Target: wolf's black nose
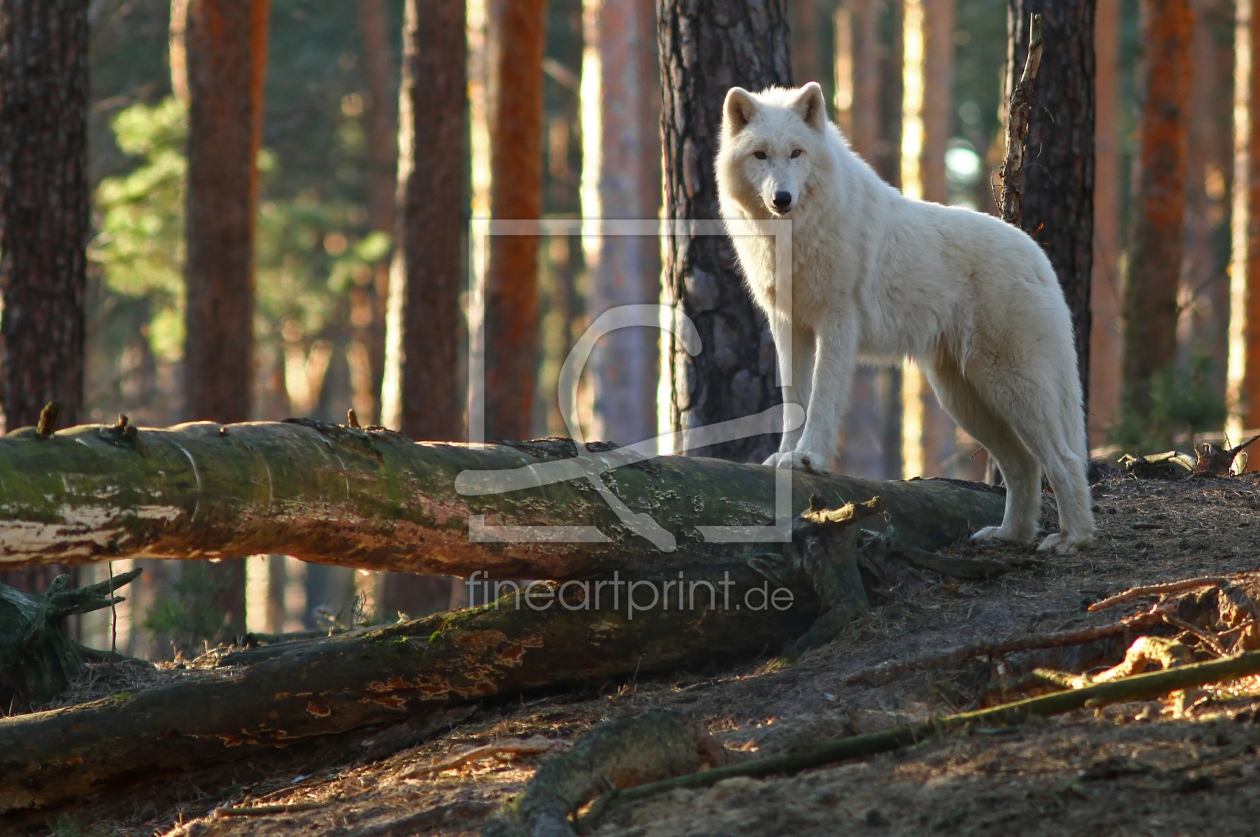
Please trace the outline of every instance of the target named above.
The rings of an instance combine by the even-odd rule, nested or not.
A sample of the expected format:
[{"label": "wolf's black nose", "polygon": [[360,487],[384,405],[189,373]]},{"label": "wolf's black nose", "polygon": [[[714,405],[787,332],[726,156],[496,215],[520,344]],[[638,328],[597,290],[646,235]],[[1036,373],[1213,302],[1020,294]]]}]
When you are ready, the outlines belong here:
[{"label": "wolf's black nose", "polygon": [[792,196],[790,192],[781,190],[776,192],[773,199],[774,208],[781,210],[788,208],[792,202]]}]

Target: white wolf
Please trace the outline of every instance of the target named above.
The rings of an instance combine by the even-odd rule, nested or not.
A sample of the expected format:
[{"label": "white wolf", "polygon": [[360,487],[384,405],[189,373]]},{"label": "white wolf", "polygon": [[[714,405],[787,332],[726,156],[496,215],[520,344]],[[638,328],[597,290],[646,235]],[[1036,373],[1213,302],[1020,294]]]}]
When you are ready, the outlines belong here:
[{"label": "white wolf", "polygon": [[[1058,504],[1060,531],[1045,538],[1038,549],[1067,554],[1091,543],[1093,531],[1082,401],[1070,314],[1050,262],[1032,238],[1000,220],[975,211],[908,199],[886,183],[856,155],[827,115],[821,87],[812,82],[799,89],[772,88],[756,94],[735,87],[727,94],[716,171],[721,207],[754,299],[767,314],[777,347],[791,346],[791,383],[784,398],[807,409],[804,427],[783,435],[780,451],[764,463],[780,467],[825,469],[834,454],[858,355],[887,360],[909,355],[919,363],[948,414],[993,454],[1008,485],[1003,525],[982,529],[973,537],[1028,543],[1035,537],[1040,507],[1041,470],[1044,466]],[[790,316],[775,303],[773,238],[735,234],[750,221],[779,218],[792,220],[792,294]]]}]

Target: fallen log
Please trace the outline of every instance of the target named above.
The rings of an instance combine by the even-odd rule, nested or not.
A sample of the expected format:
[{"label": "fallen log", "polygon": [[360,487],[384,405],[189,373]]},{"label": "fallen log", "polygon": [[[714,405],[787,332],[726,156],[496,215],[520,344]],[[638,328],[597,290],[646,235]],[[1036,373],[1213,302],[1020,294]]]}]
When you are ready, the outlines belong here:
[{"label": "fallen log", "polygon": [[[0,565],[102,561],[125,556],[157,558],[231,557],[258,552],[285,552],[308,561],[421,572],[564,580],[512,602],[299,644],[239,670],[53,711],[0,719],[0,811],[42,807],[124,782],[220,762],[299,742],[421,716],[497,694],[670,668],[783,648],[826,611],[831,629],[867,607],[854,559],[857,526],[887,532],[911,546],[935,549],[1002,517],[1002,495],[947,481],[881,482],[682,457],[651,459],[599,445],[581,457],[569,440],[473,446],[412,442],[395,433],[305,422],[185,425],[165,430],[138,430],[121,421],[116,427],[80,427],[51,435],[23,429],[0,439]],[[586,539],[556,542],[554,528],[510,539],[487,527],[578,526]]]},{"label": "fallen log", "polygon": [[243,652],[235,659],[255,661],[244,668],[53,711],[0,719],[0,812],[43,807],[120,783],[213,764],[312,739],[431,714],[497,694],[668,669],[780,649],[806,631],[823,612],[836,624],[867,608],[856,568],[856,524],[873,519],[884,507],[878,497],[867,503],[805,513],[793,528],[793,540],[779,552],[763,552],[699,570],[617,574],[611,579],[535,582],[486,606],[383,627]]},{"label": "fallen log", "polygon": [[198,422],[165,429],[135,428],[122,420],[115,426],[79,426],[47,435],[26,427],[0,438],[0,570],[49,563],[93,563],[125,558],[234,558],[263,552],[289,554],[306,561],[370,569],[497,578],[582,578],[720,564],[735,555],[782,548],[791,521],[816,494],[828,508],[881,495],[888,514],[864,524],[875,530],[893,526],[905,545],[931,549],[1001,519],[1003,500],[999,494],[942,480],[892,482],[786,471],[697,457],[647,458],[633,450],[590,444],[581,453],[571,440],[558,439],[480,446],[418,442],[386,430],[301,421],[232,424]]},{"label": "fallen log", "polygon": [[[680,606],[673,596],[648,608],[647,590],[677,583],[677,573],[625,578],[616,603],[609,588],[587,592],[575,581],[550,587],[552,595],[506,596],[496,604],[305,643],[248,667],[51,711],[0,718],[0,814],[52,805],[114,786],[251,756],[304,741],[430,714],[497,694],[657,671],[775,650],[805,631],[820,610],[806,580],[785,570],[783,577],[798,577],[790,606],[776,607],[759,592],[770,582],[746,563],[732,563],[708,576],[717,593]],[[627,607],[632,583],[638,583],[640,608]]]}]

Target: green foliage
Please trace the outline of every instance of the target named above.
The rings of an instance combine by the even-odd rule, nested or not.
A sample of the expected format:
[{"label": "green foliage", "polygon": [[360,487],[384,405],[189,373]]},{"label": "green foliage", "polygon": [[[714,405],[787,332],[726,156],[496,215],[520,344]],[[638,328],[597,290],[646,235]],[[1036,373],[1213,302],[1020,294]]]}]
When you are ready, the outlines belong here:
[{"label": "green foliage", "polygon": [[1111,431],[1111,440],[1127,451],[1149,453],[1173,448],[1174,437],[1183,434],[1195,435],[1218,430],[1226,423],[1227,411],[1223,397],[1213,383],[1213,363],[1210,357],[1201,355],[1193,358],[1187,367],[1170,364],[1153,377],[1151,384],[1151,407],[1149,415],[1124,414]]},{"label": "green foliage", "polygon": [[143,623],[144,627],[156,636],[173,643],[181,652],[190,652],[206,643],[215,644],[220,640],[225,620],[224,615],[214,604],[216,597],[226,589],[227,581],[214,577],[207,562],[184,562],[180,576],[154,602]]},{"label": "green foliage", "polygon": [[106,288],[122,296],[148,299],[152,316],[148,334],[153,353],[164,360],[176,360],[182,356],[184,284],[183,280],[186,161],[183,151],[187,130],[186,113],[173,96],[154,106],[137,104],[119,113],[112,124],[117,145],[124,153],[140,160],[138,167],[123,175],[103,179],[96,191],[99,233],[88,250],[91,260],[100,269]]}]

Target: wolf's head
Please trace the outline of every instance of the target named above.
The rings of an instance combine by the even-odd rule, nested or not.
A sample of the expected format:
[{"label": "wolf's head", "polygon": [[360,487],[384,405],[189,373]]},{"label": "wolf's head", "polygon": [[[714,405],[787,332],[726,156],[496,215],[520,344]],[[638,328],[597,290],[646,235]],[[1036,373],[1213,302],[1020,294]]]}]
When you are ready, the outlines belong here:
[{"label": "wolf's head", "polygon": [[811,174],[820,166],[827,166],[829,153],[826,141],[828,126],[822,89],[815,81],[797,89],[772,88],[756,94],[735,86],[725,98],[722,136],[716,165],[718,182],[723,201],[732,200],[753,217],[785,217],[798,207],[808,191]]}]

